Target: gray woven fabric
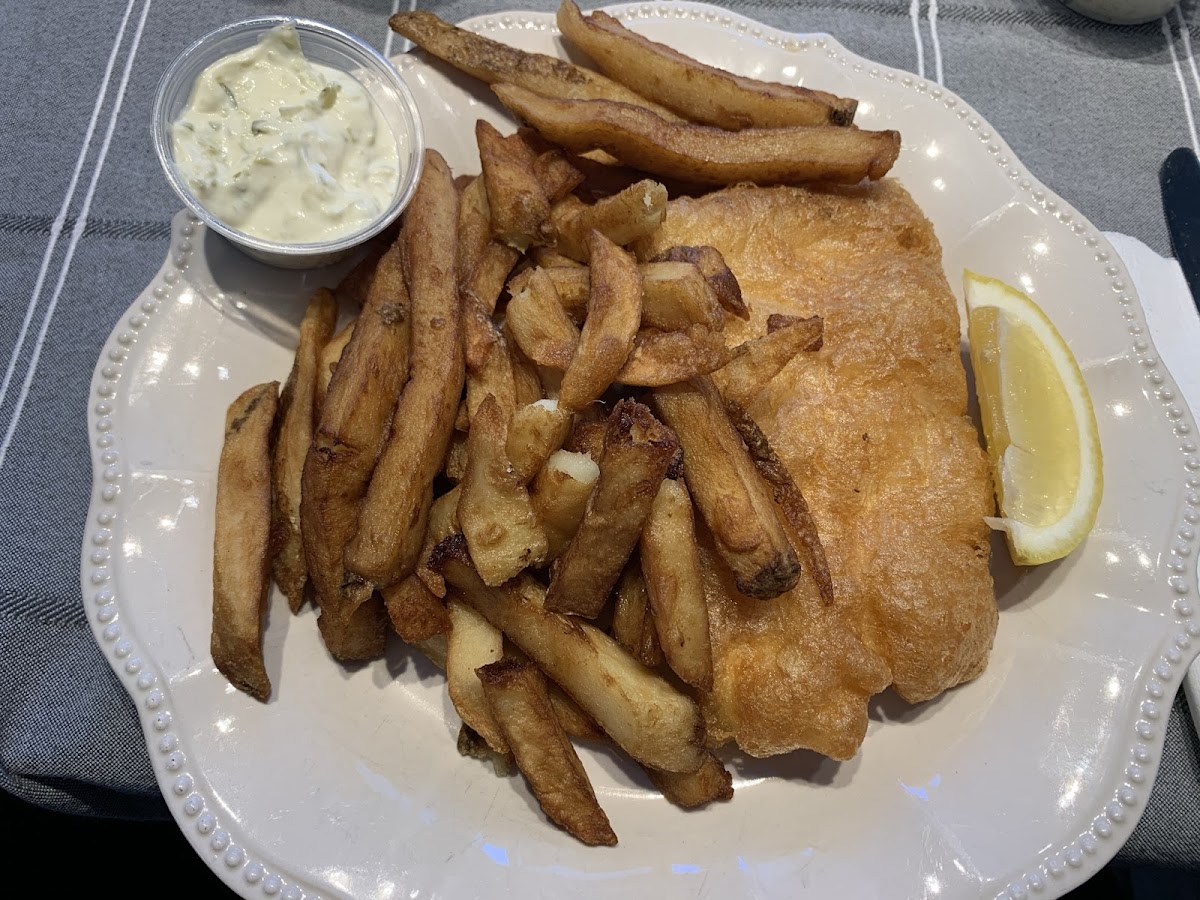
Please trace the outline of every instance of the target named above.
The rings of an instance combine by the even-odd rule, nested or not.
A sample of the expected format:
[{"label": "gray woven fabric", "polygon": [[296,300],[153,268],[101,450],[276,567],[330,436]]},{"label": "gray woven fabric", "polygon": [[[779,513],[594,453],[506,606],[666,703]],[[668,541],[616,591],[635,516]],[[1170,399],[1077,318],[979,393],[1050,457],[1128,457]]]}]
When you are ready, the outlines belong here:
[{"label": "gray woven fabric", "polygon": [[[88,27],[62,29],[77,17],[60,7],[52,18],[37,4],[6,3],[0,38],[0,78],[9,101],[0,106],[0,365],[12,365],[0,391],[0,693],[0,785],[31,801],[61,810],[111,816],[165,816],[133,708],[93,642],[81,606],[78,557],[90,482],[84,411],[91,369],[108,329],[153,274],[165,253],[170,215],[178,205],[160,174],[149,140],[150,102],[160,73],[182,46],[225,21],[282,10],[328,20],[385,47],[388,0],[327,2],[93,0],[75,5]],[[945,85],[979,108],[1036,174],[1101,227],[1137,236],[1161,253],[1169,249],[1155,182],[1158,165],[1170,149],[1195,141],[1185,110],[1185,96],[1200,116],[1200,82],[1188,64],[1182,38],[1159,23],[1123,30],[1080,18],[1050,0],[945,0],[937,5],[938,47],[932,43],[929,2],[920,5],[921,56],[919,61],[908,0],[831,0],[809,3],[731,1],[733,9],[791,31],[826,31],[865,57],[936,77],[939,48]],[[1200,868],[1200,750],[1181,698],[1173,708],[1159,780],[1141,824],[1120,856],[1123,861]],[[507,6],[550,9],[550,2],[421,2],[451,21]],[[1200,48],[1200,24],[1192,0],[1184,8],[1192,42]]]}]

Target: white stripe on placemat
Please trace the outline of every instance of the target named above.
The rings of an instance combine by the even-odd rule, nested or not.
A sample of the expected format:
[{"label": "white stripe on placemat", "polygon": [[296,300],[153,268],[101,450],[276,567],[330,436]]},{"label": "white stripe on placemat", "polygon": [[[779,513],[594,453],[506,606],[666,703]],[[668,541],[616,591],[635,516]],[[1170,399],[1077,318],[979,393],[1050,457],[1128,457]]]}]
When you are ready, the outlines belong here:
[{"label": "white stripe on placemat", "polygon": [[[389,25],[386,36],[384,46],[384,56],[390,59],[392,50],[393,41],[395,33]],[[399,9],[400,0],[393,0],[391,11],[392,15],[396,14]]]},{"label": "white stripe on placemat", "polygon": [[2,468],[21,416],[40,357],[48,330],[72,262],[79,240],[85,229],[90,208],[105,162],[118,119],[152,0],[145,0],[137,26],[132,40],[110,116],[82,206],[76,220],[56,284],[38,333],[32,356],[8,428],[0,445],[0,468]]},{"label": "white stripe on placemat", "polygon": [[1181,3],[1175,7],[1175,12],[1179,20],[1179,28],[1186,59],[1188,63],[1196,90],[1198,99],[1200,99],[1200,74],[1193,53],[1188,22],[1185,18],[1183,11],[1183,4]]},{"label": "white stripe on placemat", "polygon": [[925,76],[924,52],[923,41],[920,28],[920,0],[911,0],[909,11],[916,48],[917,62],[917,72],[921,77]]},{"label": "white stripe on placemat", "polygon": [[928,11],[928,17],[931,42],[934,54],[935,70],[935,79],[939,85],[944,86],[943,59],[937,25],[938,5],[938,0],[929,0]]},{"label": "white stripe on placemat", "polygon": [[0,409],[6,397],[44,286],[45,279],[75,193],[83,166],[89,152],[100,113],[107,95],[112,73],[134,4],[135,0],[129,0],[114,41],[74,169],[58,214],[51,224],[49,239],[20,330],[17,336],[11,357],[0,386]]},{"label": "white stripe on placemat", "polygon": [[1193,147],[1196,152],[1200,155],[1200,139],[1197,134],[1197,130],[1187,83],[1175,49],[1173,36],[1168,15],[1164,15],[1160,20],[1161,29],[1164,36],[1171,61],[1181,92],[1185,115]]}]

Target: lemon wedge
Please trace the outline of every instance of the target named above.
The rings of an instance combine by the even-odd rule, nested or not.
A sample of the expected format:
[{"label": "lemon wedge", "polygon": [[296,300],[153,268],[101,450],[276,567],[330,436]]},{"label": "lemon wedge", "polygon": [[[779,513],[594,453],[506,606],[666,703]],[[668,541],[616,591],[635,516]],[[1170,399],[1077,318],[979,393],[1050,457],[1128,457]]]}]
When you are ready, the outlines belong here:
[{"label": "lemon wedge", "polygon": [[988,522],[1005,533],[1012,558],[1019,565],[1041,564],[1066,556],[1081,543],[1095,524],[1103,489],[1102,455],[1093,407],[1085,381],[1069,347],[1044,311],[1024,293],[1001,281],[966,271],[964,277],[970,351],[987,448],[995,473],[995,489],[1001,517]]}]

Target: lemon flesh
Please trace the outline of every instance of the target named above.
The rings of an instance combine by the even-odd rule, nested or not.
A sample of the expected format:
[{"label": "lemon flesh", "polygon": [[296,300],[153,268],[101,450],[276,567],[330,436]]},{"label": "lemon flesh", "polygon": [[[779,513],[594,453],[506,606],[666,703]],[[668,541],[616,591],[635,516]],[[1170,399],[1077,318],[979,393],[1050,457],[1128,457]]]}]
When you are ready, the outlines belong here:
[{"label": "lemon flesh", "polygon": [[1001,516],[994,524],[1005,531],[1013,561],[1026,566],[1065,557],[1082,542],[1095,524],[1103,489],[1102,458],[1094,412],[1087,387],[1073,354],[1043,310],[1023,293],[1005,283],[967,271],[964,276],[970,350],[986,444],[995,474],[996,495]]}]

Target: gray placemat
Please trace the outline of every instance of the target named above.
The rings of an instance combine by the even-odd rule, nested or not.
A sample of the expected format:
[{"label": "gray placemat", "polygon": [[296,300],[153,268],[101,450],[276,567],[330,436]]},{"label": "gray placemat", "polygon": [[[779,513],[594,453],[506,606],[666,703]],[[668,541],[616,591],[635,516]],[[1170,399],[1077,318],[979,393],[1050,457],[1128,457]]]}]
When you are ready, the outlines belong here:
[{"label": "gray placemat", "polygon": [[[0,80],[8,89],[0,117],[0,280],[5,294],[0,309],[0,535],[0,785],[31,801],[60,810],[110,816],[164,817],[133,707],[92,641],[82,606],[76,573],[91,475],[83,413],[92,365],[113,322],[154,274],[165,253],[170,216],[178,206],[159,171],[149,140],[150,104],[159,75],[183,45],[231,19],[282,11],[322,18],[399,53],[404,42],[387,37],[388,0],[327,2],[94,0],[54,7],[53,21],[41,4],[7,3],[0,38]],[[731,8],[784,30],[830,32],[857,54],[941,80],[986,115],[1034,173],[1086,214],[1100,228],[1135,235],[1163,254],[1169,250],[1155,183],[1157,167],[1171,148],[1196,142],[1194,119],[1200,112],[1200,84],[1189,44],[1200,44],[1194,0],[1167,21],[1123,30],[1082,19],[1051,0],[979,0],[912,4],[906,0],[832,0],[808,3],[738,1]],[[1200,750],[1180,698],[1173,709],[1160,776],[1141,824],[1119,856],[1123,861],[1200,868]],[[515,4],[421,0],[421,5],[452,21]],[[535,0],[514,5],[549,10],[557,3]],[[1185,40],[1178,22],[1192,23]]]}]

